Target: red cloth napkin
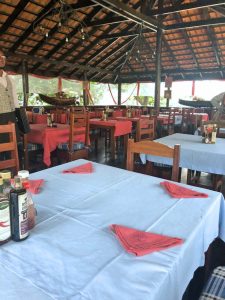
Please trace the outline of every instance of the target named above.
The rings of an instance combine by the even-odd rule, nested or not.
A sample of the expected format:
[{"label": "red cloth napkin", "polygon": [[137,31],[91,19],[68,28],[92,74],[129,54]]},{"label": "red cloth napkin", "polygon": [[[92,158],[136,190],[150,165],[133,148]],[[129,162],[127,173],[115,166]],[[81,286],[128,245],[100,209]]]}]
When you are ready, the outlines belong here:
[{"label": "red cloth napkin", "polygon": [[76,173],[85,174],[92,173],[93,171],[93,164],[91,162],[87,162],[89,163],[86,163],[82,165],[74,167],[70,169],[64,170],[63,173]]},{"label": "red cloth napkin", "polygon": [[186,188],[171,182],[165,181],[164,181],[160,183],[168,192],[172,197],[177,198],[207,198],[208,196],[207,194],[203,193],[193,190]]},{"label": "red cloth napkin", "polygon": [[152,253],[152,252],[159,251],[172,247],[182,244],[184,240],[177,238],[171,237],[153,233],[140,231],[138,230],[119,225],[114,224],[110,226],[115,233],[120,242],[126,251],[133,254],[137,256],[141,256]]},{"label": "red cloth napkin", "polygon": [[40,190],[44,183],[44,180],[43,179],[40,179],[36,180],[29,180],[28,191],[34,194],[36,194],[40,192]]}]

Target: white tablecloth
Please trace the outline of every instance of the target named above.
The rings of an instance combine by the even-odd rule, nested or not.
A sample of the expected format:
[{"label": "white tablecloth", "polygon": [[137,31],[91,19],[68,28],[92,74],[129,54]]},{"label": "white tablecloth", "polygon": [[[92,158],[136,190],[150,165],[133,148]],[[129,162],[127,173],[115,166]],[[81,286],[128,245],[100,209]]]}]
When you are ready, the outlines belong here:
[{"label": "white tablecloth", "polygon": [[[156,140],[156,141],[169,146],[174,147],[175,144],[180,144],[181,148],[180,157],[180,167],[186,168],[199,171],[218,174],[225,175],[225,139],[217,138],[216,143],[214,144],[203,144],[201,136],[185,134],[176,133]],[[172,164],[172,161],[170,159],[147,155],[141,155],[141,159],[144,164],[148,160],[164,164]]]},{"label": "white tablecloth", "polygon": [[[209,194],[209,198],[191,199],[175,199],[170,197],[159,184],[160,179],[94,163],[94,173],[85,175],[79,174],[61,174],[62,170],[84,163],[84,159],[32,174],[32,179],[46,179],[42,192],[34,197],[38,212],[37,224],[27,240],[17,243],[12,241],[2,246],[0,250],[0,300],[48,300],[52,299],[67,300],[180,300],[196,268],[204,264],[204,254],[212,240],[218,236],[225,240],[224,205],[224,199],[220,193],[203,190]],[[113,234],[109,229],[109,225],[115,223],[143,230],[185,239],[184,245],[157,252],[141,257],[136,257],[125,252]]]}]

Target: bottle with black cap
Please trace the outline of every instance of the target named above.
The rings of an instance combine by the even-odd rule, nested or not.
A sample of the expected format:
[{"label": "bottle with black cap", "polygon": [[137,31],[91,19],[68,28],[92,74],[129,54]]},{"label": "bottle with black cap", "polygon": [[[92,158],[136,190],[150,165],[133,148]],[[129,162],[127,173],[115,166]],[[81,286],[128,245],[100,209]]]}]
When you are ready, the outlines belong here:
[{"label": "bottle with black cap", "polygon": [[11,236],[12,240],[17,241],[21,241],[25,239],[29,236],[28,223],[28,202],[26,189],[23,188],[22,185],[21,177],[15,175],[14,180],[14,187],[10,192],[10,208],[11,230]]}]

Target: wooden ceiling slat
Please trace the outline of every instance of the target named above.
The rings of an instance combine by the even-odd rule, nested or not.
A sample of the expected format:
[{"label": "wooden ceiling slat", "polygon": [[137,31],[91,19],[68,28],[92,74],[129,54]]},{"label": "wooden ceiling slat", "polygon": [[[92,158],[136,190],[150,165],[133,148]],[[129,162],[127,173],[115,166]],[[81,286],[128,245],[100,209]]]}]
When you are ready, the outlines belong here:
[{"label": "wooden ceiling slat", "polygon": [[13,12],[8,18],[5,23],[4,23],[0,29],[1,33],[6,32],[13,22],[23,10],[27,4],[27,0],[22,0],[18,3]]}]

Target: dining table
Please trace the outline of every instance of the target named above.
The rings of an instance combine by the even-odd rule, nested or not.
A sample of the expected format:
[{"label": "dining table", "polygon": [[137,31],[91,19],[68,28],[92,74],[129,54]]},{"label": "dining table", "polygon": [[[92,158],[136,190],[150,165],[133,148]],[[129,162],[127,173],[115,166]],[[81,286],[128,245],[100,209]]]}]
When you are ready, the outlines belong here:
[{"label": "dining table", "polygon": [[[56,124],[56,127],[48,127],[47,124],[30,124],[30,131],[27,136],[27,139],[29,143],[39,144],[43,146],[43,162],[49,167],[51,164],[51,152],[55,150],[59,144],[63,143],[67,143],[69,140],[69,133],[70,129],[68,124]],[[75,142],[80,142],[85,143],[85,134],[76,134],[75,132]]]},{"label": "dining table", "polygon": [[90,129],[102,129],[110,132],[110,136],[111,154],[112,159],[115,159],[116,142],[115,139],[120,136],[123,136],[124,142],[124,153],[126,156],[127,143],[130,132],[131,134],[132,128],[132,122],[127,120],[125,121],[118,120],[112,119],[103,120],[98,118],[94,119],[90,119],[89,123],[90,125]]},{"label": "dining table", "polygon": [[[197,268],[205,264],[205,253],[214,239],[218,237],[225,241],[225,203],[222,193],[195,187],[188,187],[196,191],[207,193],[208,197],[204,198],[184,198],[180,196],[176,198],[171,197],[161,185],[162,179],[92,162],[92,172],[87,174],[77,173],[63,173],[63,171],[85,164],[87,160],[82,159],[31,174],[31,180],[44,179],[44,185],[38,194],[32,195],[37,211],[36,226],[31,230],[28,238],[20,242],[11,241],[1,246],[0,257],[0,299],[9,300],[53,300],[119,300],[181,300],[184,293]],[[136,256],[125,251],[110,228],[113,223],[144,231],[183,239],[183,244],[141,256]],[[186,187],[186,185],[178,183],[179,186]]]},{"label": "dining table", "polygon": [[[225,175],[225,139],[221,138],[217,138],[215,144],[207,144],[202,142],[202,138],[201,136],[186,134],[177,133],[157,139],[154,141],[173,147],[177,144],[181,145],[180,146],[180,167],[203,172],[221,175]],[[163,157],[153,156],[141,154],[141,159],[144,164],[148,160],[154,162],[168,165],[172,165],[172,159],[167,158]]]}]

